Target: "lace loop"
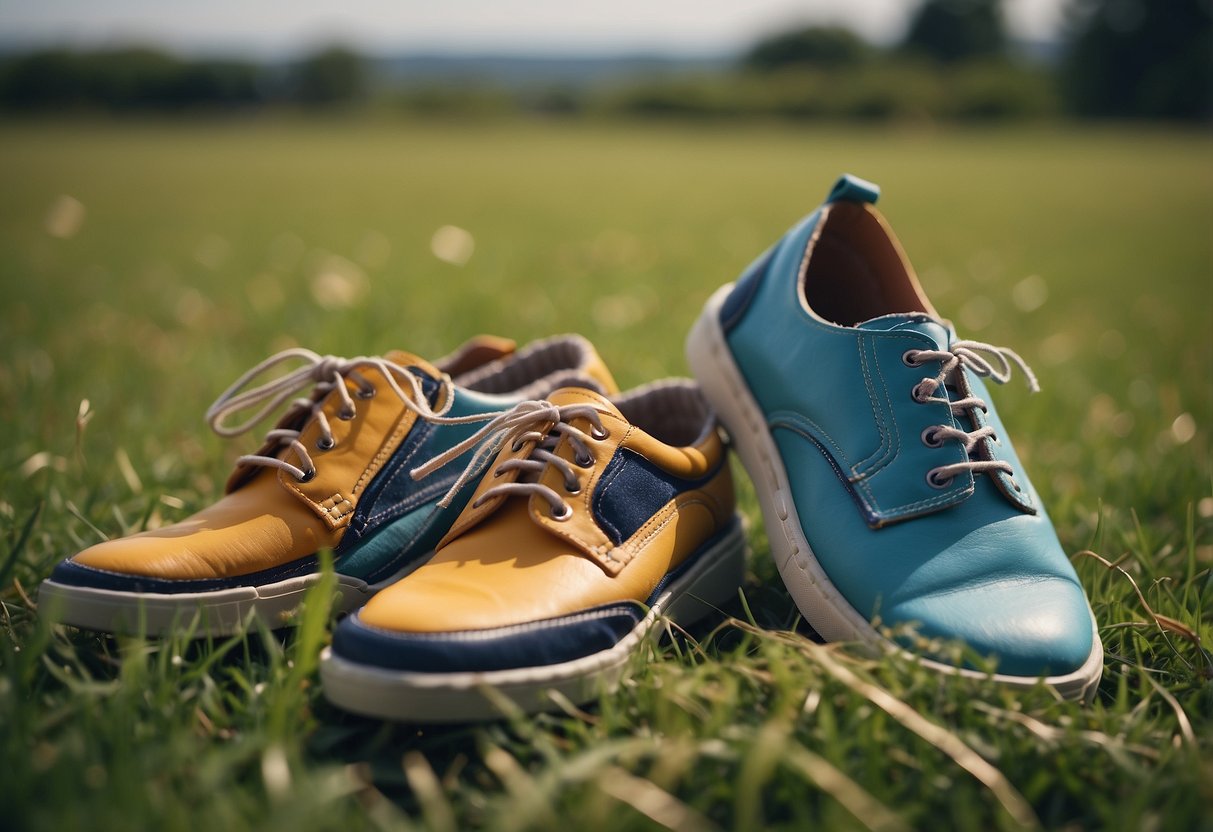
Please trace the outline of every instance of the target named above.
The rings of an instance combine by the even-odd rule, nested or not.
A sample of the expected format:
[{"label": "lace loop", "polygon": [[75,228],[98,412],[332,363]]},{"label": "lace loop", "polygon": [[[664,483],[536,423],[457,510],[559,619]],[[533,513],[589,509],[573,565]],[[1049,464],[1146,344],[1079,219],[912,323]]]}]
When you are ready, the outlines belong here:
[{"label": "lace loop", "polygon": [[[579,493],[580,485],[572,464],[554,452],[562,437],[568,437],[577,461],[588,459],[591,465],[594,458],[588,442],[608,435],[596,406],[582,403],[558,406],[548,401],[524,401],[507,411],[491,416],[490,421],[466,439],[411,471],[412,478],[419,480],[473,448],[479,446],[466,467],[437,505],[445,508],[470,479],[480,471],[486,461],[508,442],[515,453],[521,452],[528,442],[535,445],[526,456],[504,460],[493,472],[495,478],[511,471],[521,471],[518,481],[494,485],[483,493],[472,507],[479,506],[492,497],[514,494],[537,495],[549,502],[554,519],[565,520],[572,512],[564,498],[549,487],[538,482],[540,476],[550,464],[561,473],[566,494]],[[579,417],[589,420],[592,426],[589,434],[570,424]]]},{"label": "lace loop", "polygon": [[[949,350],[907,350],[901,358],[907,366],[919,366],[931,361],[941,361],[941,368],[936,376],[921,379],[911,390],[912,399],[920,403],[945,403],[954,417],[966,417],[975,409],[988,412],[988,404],[980,397],[970,394],[953,402],[949,397],[933,395],[964,369],[1001,384],[1009,380],[1015,367],[1020,368],[1032,392],[1039,392],[1038,381],[1027,363],[1013,350],[971,340],[954,341]],[[960,441],[968,457],[967,461],[931,468],[927,475],[928,484],[935,488],[947,488],[956,476],[969,472],[974,475],[1000,471],[1012,478],[1013,468],[1009,462],[995,459],[973,459],[973,455],[985,440],[997,441],[994,428],[988,424],[969,432],[950,425],[932,425],[921,433],[922,442],[929,447],[939,447],[948,440]],[[1011,484],[1019,491],[1019,487],[1012,479]]]},{"label": "lace loop", "polygon": [[[357,415],[357,406],[346,384],[348,378],[358,386],[358,399],[371,399],[375,389],[358,370],[377,369],[401,401],[420,418],[437,423],[465,423],[493,416],[446,417],[454,401],[453,384],[445,374],[438,380],[445,393],[442,405],[436,410],[432,408],[417,376],[405,367],[383,358],[364,356],[349,358],[319,354],[303,348],[292,348],[271,356],[244,373],[215,400],[206,412],[206,421],[218,435],[230,438],[246,433],[293,396],[310,388],[310,394],[291,401],[289,411],[310,411],[303,421],[304,426],[315,420],[320,430],[319,450],[329,450],[336,446],[331,424],[322,406],[328,395],[335,392],[341,402],[337,417],[348,421]],[[243,455],[237,459],[237,465],[273,467],[287,472],[303,483],[315,475],[316,469],[308,450],[299,439],[303,429],[276,427],[266,433],[265,440],[270,449],[269,453]],[[302,359],[303,365],[279,377],[247,389],[251,381],[272,368]],[[229,418],[251,408],[257,408],[250,417],[234,425],[226,424]],[[277,455],[284,447],[295,455],[300,465],[291,464]]]}]

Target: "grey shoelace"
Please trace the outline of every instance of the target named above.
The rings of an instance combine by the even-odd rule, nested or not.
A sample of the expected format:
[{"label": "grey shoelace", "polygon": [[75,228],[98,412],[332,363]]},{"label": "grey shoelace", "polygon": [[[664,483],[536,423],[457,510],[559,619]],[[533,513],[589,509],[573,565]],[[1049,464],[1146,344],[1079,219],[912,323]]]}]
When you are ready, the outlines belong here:
[{"label": "grey shoelace", "polygon": [[[907,350],[902,359],[907,365],[916,367],[931,361],[941,361],[941,367],[937,376],[921,379],[910,392],[916,402],[946,403],[954,416],[966,417],[973,408],[988,411],[987,403],[979,397],[972,395],[953,401],[947,397],[933,395],[965,367],[975,374],[1001,384],[1009,380],[1016,365],[1021,369],[1032,392],[1039,391],[1038,381],[1027,363],[1013,350],[971,340],[954,341],[949,350]],[[1016,490],[1020,488],[1013,478],[1013,469],[1009,462],[992,459],[970,459],[966,461],[932,468],[927,474],[928,483],[937,488],[946,488],[956,476],[968,471],[975,475],[984,472],[1001,471],[1007,474]],[[938,447],[950,439],[959,440],[970,455],[982,440],[998,441],[993,427],[988,425],[972,431],[967,431],[948,425],[935,425],[923,430],[921,440],[930,447]]]},{"label": "grey shoelace", "polygon": [[[324,452],[337,446],[330,423],[321,406],[330,392],[336,391],[343,404],[337,418],[345,420],[353,419],[358,411],[355,398],[368,399],[375,395],[375,389],[358,370],[372,368],[380,371],[391,389],[408,408],[427,421],[445,423],[463,423],[491,418],[496,414],[467,417],[445,417],[453,402],[453,384],[448,376],[443,375],[439,382],[444,389],[443,404],[436,410],[432,409],[417,376],[404,367],[381,357],[362,356],[353,358],[320,355],[310,350],[295,348],[280,352],[262,361],[238,378],[206,411],[206,420],[219,436],[234,437],[249,431],[264,418],[297,393],[311,388],[312,395],[294,399],[290,407],[310,410],[304,424],[316,420],[322,433],[316,447]],[[238,458],[237,464],[279,468],[303,483],[315,476],[316,468],[308,448],[299,440],[302,430],[275,428],[267,432],[265,440],[272,445],[275,455],[284,446],[294,453],[300,465],[295,465],[274,455],[248,454]],[[291,372],[250,389],[242,390],[253,379],[274,366],[301,359],[305,364]],[[226,418],[259,405],[259,410],[237,425],[225,425]],[[352,397],[345,382],[348,377],[359,388]]]},{"label": "grey shoelace", "polygon": [[[599,411],[592,404],[573,404],[558,406],[548,401],[523,401],[508,411],[490,416],[491,420],[474,434],[411,472],[414,479],[421,479],[479,444],[478,450],[438,505],[446,507],[460,490],[507,441],[514,451],[520,451],[530,441],[535,445],[526,456],[507,459],[494,470],[493,476],[498,477],[512,470],[523,472],[519,480],[492,486],[473,503],[473,509],[493,497],[513,495],[538,495],[550,503],[553,518],[563,520],[571,516],[571,508],[562,495],[537,480],[547,466],[552,464],[563,476],[565,494],[578,494],[579,486],[573,466],[588,467],[596,460],[586,440],[603,440],[610,435],[603,425]],[[553,452],[563,436],[567,437],[575,452],[575,461],[571,463]],[[586,418],[593,424],[589,435],[571,424],[573,419]]]}]

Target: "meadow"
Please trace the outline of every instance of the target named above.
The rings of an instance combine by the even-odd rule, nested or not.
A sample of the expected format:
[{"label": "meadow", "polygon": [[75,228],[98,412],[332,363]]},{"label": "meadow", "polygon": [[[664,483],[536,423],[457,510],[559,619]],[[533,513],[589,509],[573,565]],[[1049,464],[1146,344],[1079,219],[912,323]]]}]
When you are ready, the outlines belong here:
[{"label": "meadow", "polygon": [[[476,121],[436,123],[272,117],[205,121],[10,121],[0,125],[0,648],[0,803],[3,829],[600,829],[1213,828],[1213,249],[1213,150],[1205,133],[1124,127],[965,129],[921,125],[860,128]],[[966,336],[1017,349],[1038,373],[1043,391],[1033,396],[1017,381],[998,391],[999,407],[1091,598],[1107,654],[1103,682],[1092,705],[1062,702],[1045,688],[1014,693],[987,682],[940,678],[904,659],[815,644],[778,579],[749,483],[740,478],[755,557],[739,599],[701,627],[652,645],[621,688],[588,709],[468,727],[421,727],[356,718],[327,705],[319,690],[315,660],[332,627],[324,592],[314,592],[295,629],[211,641],[116,639],[46,624],[38,619],[36,587],[58,560],[98,540],[181,518],[216,498],[234,458],[258,440],[219,441],[203,424],[204,409],[244,369],[287,345],[350,356],[401,348],[435,357],[482,330],[523,340],[577,331],[592,339],[625,387],[686,371],[682,340],[706,297],[815,206],[843,170],[881,183],[884,209],[935,303]]]}]

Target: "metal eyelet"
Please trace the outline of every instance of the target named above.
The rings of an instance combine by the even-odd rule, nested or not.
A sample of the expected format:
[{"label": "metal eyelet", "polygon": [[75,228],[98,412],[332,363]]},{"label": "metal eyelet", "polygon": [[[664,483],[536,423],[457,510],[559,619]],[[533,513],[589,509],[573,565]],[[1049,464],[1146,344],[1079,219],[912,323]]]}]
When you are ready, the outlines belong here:
[{"label": "metal eyelet", "polygon": [[342,409],[337,415],[338,419],[345,421],[350,421],[354,419],[356,415],[356,410],[351,409],[347,410]]},{"label": "metal eyelet", "polygon": [[921,351],[912,349],[904,352],[901,357],[902,362],[905,366],[915,368],[920,366],[920,362],[917,361],[916,357]]},{"label": "metal eyelet", "polygon": [[303,476],[296,479],[300,483],[306,483],[310,482],[315,478],[317,471],[314,467],[311,471],[304,472]]},{"label": "metal eyelet", "polygon": [[568,482],[564,482],[564,489],[567,494],[576,496],[581,493],[581,485],[575,479],[571,486]]},{"label": "metal eyelet", "polygon": [[364,389],[360,389],[354,394],[357,398],[365,400],[371,399],[375,397],[377,390],[373,387],[369,387]]},{"label": "metal eyelet", "polygon": [[317,448],[322,451],[327,451],[333,449],[336,445],[336,441],[331,437],[322,437],[317,440],[316,445]]},{"label": "metal eyelet", "polygon": [[574,459],[575,464],[582,468],[590,468],[594,463],[594,457],[588,455],[584,457],[578,456]]},{"label": "metal eyelet", "polygon": [[511,453],[518,453],[522,448],[524,443],[520,440],[515,440],[511,445]]},{"label": "metal eyelet", "polygon": [[913,401],[920,404],[927,403],[927,400],[925,396],[921,395],[920,390],[921,384],[916,384],[912,389],[910,394]]},{"label": "metal eyelet", "polygon": [[506,472],[499,467],[494,470],[492,475],[494,479],[499,478],[505,474]]},{"label": "metal eyelet", "polygon": [[605,428],[601,428],[595,424],[591,430],[590,435],[592,439],[600,441],[610,437],[610,432]]},{"label": "metal eyelet", "polygon": [[938,426],[929,426],[921,432],[921,440],[924,445],[930,448],[939,448],[943,446],[943,441],[938,436]]},{"label": "metal eyelet", "polygon": [[926,476],[927,483],[933,488],[942,490],[948,488],[953,482],[954,477],[939,478],[936,473],[936,469],[932,469]]},{"label": "metal eyelet", "polygon": [[573,511],[571,507],[567,504],[562,504],[562,510],[560,511],[553,510],[551,515],[552,519],[559,521],[565,521],[572,517]]}]

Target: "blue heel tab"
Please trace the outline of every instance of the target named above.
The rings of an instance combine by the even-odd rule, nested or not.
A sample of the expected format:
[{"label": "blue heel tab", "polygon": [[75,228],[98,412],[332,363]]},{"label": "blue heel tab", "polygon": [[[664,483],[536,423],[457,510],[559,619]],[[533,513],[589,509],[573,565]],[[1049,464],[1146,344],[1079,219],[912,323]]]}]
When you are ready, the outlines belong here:
[{"label": "blue heel tab", "polygon": [[826,200],[827,204],[837,201],[849,201],[876,204],[880,194],[880,186],[850,174],[844,174],[837,181],[831,190]]}]

